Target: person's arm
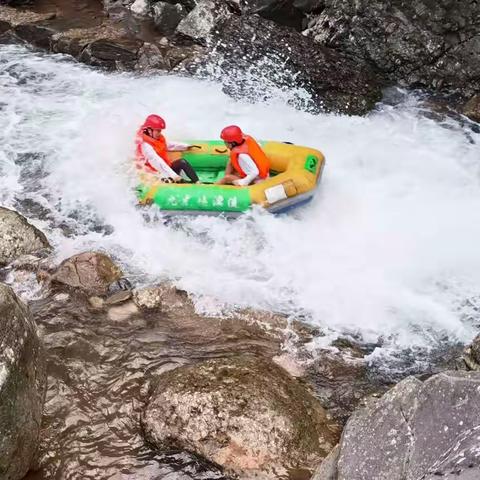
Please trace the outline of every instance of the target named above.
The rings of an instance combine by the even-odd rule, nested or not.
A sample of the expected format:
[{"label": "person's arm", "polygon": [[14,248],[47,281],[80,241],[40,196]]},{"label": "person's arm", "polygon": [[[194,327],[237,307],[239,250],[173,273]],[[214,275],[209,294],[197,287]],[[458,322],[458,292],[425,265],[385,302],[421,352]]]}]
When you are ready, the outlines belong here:
[{"label": "person's arm", "polygon": [[159,175],[164,178],[168,178],[169,177],[178,180],[181,178],[178,174],[174,172],[166,162],[157,154],[152,146],[145,142],[142,142],[142,151],[144,155],[150,164],[157,170]]},{"label": "person's arm", "polygon": [[185,151],[189,149],[190,145],[180,142],[175,142],[167,141],[167,150],[170,151]]},{"label": "person's arm", "polygon": [[225,173],[225,175],[230,175],[234,173],[234,169],[232,164],[230,160],[229,160],[226,166]]},{"label": "person's arm", "polygon": [[251,157],[247,154],[239,154],[238,159],[239,165],[243,171],[246,175],[244,178],[234,181],[234,185],[240,186],[244,186],[248,185],[258,177],[260,172],[257,166]]}]

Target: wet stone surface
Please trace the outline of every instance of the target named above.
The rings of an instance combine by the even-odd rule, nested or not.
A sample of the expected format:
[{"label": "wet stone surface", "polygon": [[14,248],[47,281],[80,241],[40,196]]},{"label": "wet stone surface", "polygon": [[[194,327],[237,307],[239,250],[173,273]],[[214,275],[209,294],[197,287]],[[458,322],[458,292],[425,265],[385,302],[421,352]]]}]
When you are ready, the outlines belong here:
[{"label": "wet stone surface", "polygon": [[[145,445],[140,428],[140,415],[149,399],[149,391],[160,374],[178,366],[206,359],[250,352],[271,358],[280,352],[280,341],[260,328],[235,319],[225,320],[197,316],[187,309],[178,308],[168,313],[160,311],[148,314],[139,310],[120,319],[111,319],[108,314],[110,309],[95,310],[85,297],[71,293],[67,299],[59,296],[32,303],[31,307],[43,335],[47,353],[48,387],[40,444],[40,469],[27,475],[28,480],[52,480],[70,478],[104,480],[113,478],[142,480],[163,479],[222,479],[227,478],[216,468],[184,452],[155,454]],[[112,307],[122,308],[127,304]]]}]

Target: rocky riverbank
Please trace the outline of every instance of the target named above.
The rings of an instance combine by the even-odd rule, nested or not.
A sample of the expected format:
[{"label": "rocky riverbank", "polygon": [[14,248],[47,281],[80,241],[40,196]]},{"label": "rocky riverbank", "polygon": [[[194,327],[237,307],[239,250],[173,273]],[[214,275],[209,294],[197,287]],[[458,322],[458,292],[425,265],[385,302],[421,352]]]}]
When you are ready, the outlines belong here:
[{"label": "rocky riverbank", "polygon": [[[458,359],[458,371],[446,371],[428,378],[409,377],[384,394],[390,385],[375,379],[363,358],[362,346],[338,340],[336,352],[329,349],[312,356],[307,343],[321,333],[304,324],[267,312],[241,310],[227,317],[206,317],[199,313],[187,293],[167,284],[134,288],[107,254],[89,251],[56,263],[46,237],[16,212],[0,208],[0,251],[6,257],[0,274],[21,293],[34,285],[38,295],[25,306],[8,286],[0,283],[0,329],[3,355],[0,359],[0,413],[2,417],[0,471],[12,479],[21,479],[31,467],[26,479],[79,478],[135,478],[230,479],[237,478],[342,480],[363,479],[437,477],[473,479],[480,471],[476,442],[480,402],[478,396],[478,340],[466,350],[464,360]],[[23,235],[12,235],[12,225],[17,225]],[[48,374],[45,387],[45,362]]]},{"label": "rocky riverbank", "polygon": [[158,70],[183,75],[206,76],[220,80],[229,94],[242,98],[261,99],[265,94],[256,87],[258,79],[282,90],[301,88],[309,95],[300,102],[302,107],[353,114],[363,114],[369,111],[381,97],[381,89],[392,84],[424,89],[442,97],[453,108],[479,122],[479,26],[480,6],[475,2],[464,5],[457,2],[420,3],[410,6],[400,2],[357,2],[352,0],[290,1],[243,1],[219,2],[208,0],[169,2],[149,0],[105,1],[103,5],[94,0],[71,3],[64,0],[36,0],[32,2],[9,1],[9,6],[0,6],[0,43],[25,42],[35,47],[57,53],[65,53],[86,64],[111,70],[146,72]]}]

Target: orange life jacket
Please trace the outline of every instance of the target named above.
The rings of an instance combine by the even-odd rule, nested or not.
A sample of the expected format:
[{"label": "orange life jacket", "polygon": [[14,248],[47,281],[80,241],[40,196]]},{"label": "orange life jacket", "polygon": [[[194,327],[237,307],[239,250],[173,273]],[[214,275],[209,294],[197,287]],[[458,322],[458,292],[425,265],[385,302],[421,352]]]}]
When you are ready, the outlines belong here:
[{"label": "orange life jacket", "polygon": [[152,146],[157,154],[170,166],[171,166],[172,161],[168,158],[167,143],[165,138],[162,134],[159,139],[155,139],[145,134],[143,128],[140,128],[137,133],[135,142],[136,144],[136,159],[137,169],[145,168],[149,171],[154,172],[158,171],[152,166],[148,160],[144,155],[142,149],[142,144],[143,142],[147,143]]},{"label": "orange life jacket", "polygon": [[239,154],[248,154],[254,161],[259,171],[259,177],[263,179],[268,178],[270,167],[270,162],[258,143],[251,136],[245,135],[244,138],[245,141],[240,145],[233,148],[230,153],[230,160],[232,165],[242,178],[246,177],[246,173],[241,168],[239,164]]}]

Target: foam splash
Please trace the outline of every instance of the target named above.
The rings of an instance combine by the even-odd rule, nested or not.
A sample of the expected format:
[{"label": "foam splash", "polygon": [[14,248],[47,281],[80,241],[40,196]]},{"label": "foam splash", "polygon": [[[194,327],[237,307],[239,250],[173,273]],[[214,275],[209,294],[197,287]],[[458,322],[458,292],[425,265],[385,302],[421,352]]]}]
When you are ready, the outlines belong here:
[{"label": "foam splash", "polygon": [[[400,106],[382,106],[365,118],[305,113],[280,100],[254,104],[235,100],[223,94],[221,83],[168,76],[136,77],[124,74],[102,74],[59,57],[35,55],[19,47],[0,47],[1,87],[5,91],[0,120],[2,203],[25,210],[54,242],[60,259],[86,249],[104,249],[125,264],[132,274],[171,279],[198,298],[199,309],[219,311],[233,305],[265,308],[307,319],[332,334],[349,333],[370,342],[381,339],[385,348],[419,347],[428,349],[447,338],[453,342],[471,340],[478,326],[480,313],[470,305],[477,303],[480,280],[480,187],[479,136],[451,120],[442,123],[423,116],[414,96],[408,96]],[[141,120],[153,111],[167,118],[169,138],[216,138],[225,124],[237,123],[254,136],[312,146],[323,151],[328,159],[323,181],[313,204],[289,216],[274,217],[257,210],[234,222],[205,217],[182,220],[166,226],[158,218],[158,212],[140,210],[135,204],[132,138]]]}]

